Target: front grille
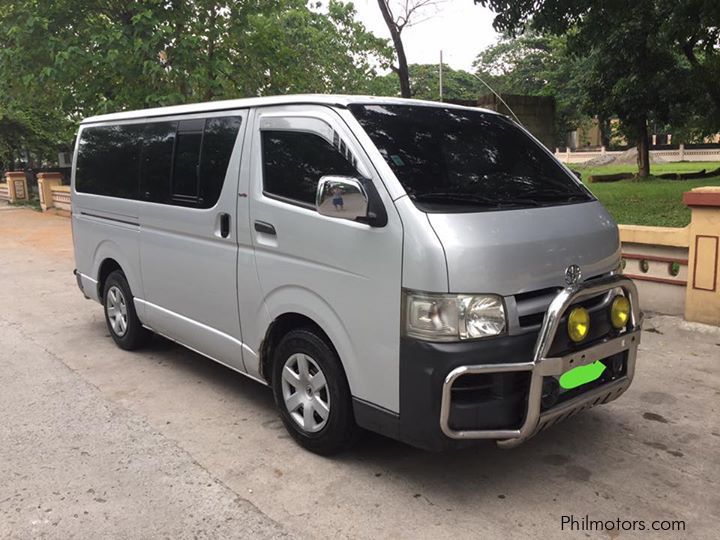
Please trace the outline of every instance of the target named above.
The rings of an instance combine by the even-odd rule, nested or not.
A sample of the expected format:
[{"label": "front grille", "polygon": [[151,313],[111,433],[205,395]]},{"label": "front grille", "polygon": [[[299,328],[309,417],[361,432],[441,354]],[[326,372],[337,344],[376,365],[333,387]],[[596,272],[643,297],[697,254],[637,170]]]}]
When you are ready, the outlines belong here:
[{"label": "front grille", "polygon": [[[542,289],[518,294],[514,296],[515,303],[518,317],[518,323],[521,330],[526,331],[537,329],[541,326],[546,312],[549,306],[552,301],[563,288],[557,287],[551,287]],[[609,295],[605,294],[600,294],[572,305],[571,308],[577,306],[581,306],[587,309],[591,312],[603,308],[609,300]],[[589,279],[596,279],[604,276],[596,276]]]}]

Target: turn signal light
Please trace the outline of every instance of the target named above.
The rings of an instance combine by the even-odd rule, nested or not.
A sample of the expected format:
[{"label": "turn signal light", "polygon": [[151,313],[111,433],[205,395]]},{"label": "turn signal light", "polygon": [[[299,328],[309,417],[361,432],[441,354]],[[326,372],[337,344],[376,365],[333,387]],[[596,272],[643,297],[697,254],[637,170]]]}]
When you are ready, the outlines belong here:
[{"label": "turn signal light", "polygon": [[627,324],[630,316],[630,302],[625,296],[617,296],[612,303],[610,312],[611,318],[611,322],[614,328],[621,329],[628,325]]},{"label": "turn signal light", "polygon": [[568,334],[571,340],[577,343],[586,338],[589,332],[590,326],[590,317],[588,312],[585,308],[577,307],[570,312],[568,319]]}]

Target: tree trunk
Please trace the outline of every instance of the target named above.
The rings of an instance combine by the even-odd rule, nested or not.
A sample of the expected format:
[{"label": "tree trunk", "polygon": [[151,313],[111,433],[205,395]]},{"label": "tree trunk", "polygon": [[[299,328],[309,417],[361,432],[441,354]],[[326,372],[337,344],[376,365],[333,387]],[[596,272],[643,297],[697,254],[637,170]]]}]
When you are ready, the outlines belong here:
[{"label": "tree trunk", "polygon": [[390,33],[398,60],[398,66],[393,69],[399,78],[401,92],[401,96],[407,98],[412,97],[409,79],[409,71],[406,57],[401,37],[401,30],[393,19],[386,0],[378,0],[378,4],[382,13],[384,19]]},{"label": "tree trunk", "polygon": [[638,176],[641,178],[647,178],[650,174],[650,169],[649,138],[646,118],[637,121],[636,131],[637,129],[637,149],[638,153],[637,157],[638,171]]},{"label": "tree trunk", "polygon": [[611,135],[611,129],[610,122],[606,118],[602,116],[598,116],[598,126],[600,133],[600,139],[601,145],[608,149],[609,149],[610,145]]}]

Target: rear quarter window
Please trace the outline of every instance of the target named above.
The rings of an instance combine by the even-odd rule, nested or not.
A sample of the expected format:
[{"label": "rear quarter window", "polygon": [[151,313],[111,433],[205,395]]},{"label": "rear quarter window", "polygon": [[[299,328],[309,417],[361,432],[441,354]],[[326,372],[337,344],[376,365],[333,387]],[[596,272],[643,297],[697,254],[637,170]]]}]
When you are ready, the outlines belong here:
[{"label": "rear quarter window", "polygon": [[139,124],[87,127],[82,130],[78,145],[75,189],[79,192],[122,198],[133,199],[138,197],[138,174],[143,125]]}]

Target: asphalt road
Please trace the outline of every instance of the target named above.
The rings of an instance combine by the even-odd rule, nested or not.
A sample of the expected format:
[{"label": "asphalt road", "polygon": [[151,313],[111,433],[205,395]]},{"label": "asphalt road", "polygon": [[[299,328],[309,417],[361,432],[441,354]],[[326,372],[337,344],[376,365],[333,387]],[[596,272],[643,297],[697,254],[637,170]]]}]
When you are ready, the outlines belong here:
[{"label": "asphalt road", "polygon": [[686,537],[717,538],[720,521],[720,330],[665,317],[648,318],[633,386],[620,400],[578,415],[515,450],[500,450],[491,444],[460,452],[431,454],[370,434],[352,452],[328,460],[302,451],[284,433],[268,389],[159,337],[143,352],[129,353],[116,348],[105,327],[101,306],[84,299],[74,283],[70,223],[68,218],[0,207],[0,538],[276,537],[290,535],[306,538],[637,537],[677,537],[679,533],[570,531],[561,529],[562,515],[578,519],[644,521],[648,529],[654,520],[684,520]]}]

